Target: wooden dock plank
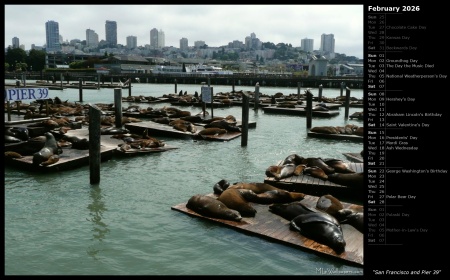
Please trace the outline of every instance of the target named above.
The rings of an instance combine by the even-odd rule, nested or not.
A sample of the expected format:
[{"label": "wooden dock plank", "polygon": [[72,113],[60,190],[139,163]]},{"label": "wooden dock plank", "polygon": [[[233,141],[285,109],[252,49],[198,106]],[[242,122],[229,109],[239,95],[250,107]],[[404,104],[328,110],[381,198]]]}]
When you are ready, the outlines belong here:
[{"label": "wooden dock plank", "polygon": [[342,140],[347,140],[359,142],[363,142],[364,141],[364,137],[363,136],[344,134],[334,134],[320,133],[308,131],[310,132],[307,133],[308,137],[321,138],[329,139]]},{"label": "wooden dock plank", "polygon": [[364,160],[360,153],[343,153],[344,157],[345,155],[346,157],[354,162],[362,163]]},{"label": "wooden dock plank", "polygon": [[[304,107],[288,108],[272,106],[266,106],[268,107],[263,107],[264,113],[288,114],[291,115],[306,116],[306,110]],[[338,115],[339,115],[339,111],[335,110],[330,110],[332,111],[312,111],[312,116],[319,117],[332,117]]]},{"label": "wooden dock plank", "polygon": [[[269,205],[263,205],[254,203],[250,203],[257,211],[255,217],[249,218],[244,218],[239,222],[213,218],[203,216],[187,208],[185,202],[171,207],[171,209],[190,215],[214,221],[241,231],[254,234],[261,237],[276,241],[313,252],[325,257],[330,257],[343,260],[344,262],[348,262],[355,265],[363,265],[363,241],[364,235],[350,225],[341,225],[347,245],[344,253],[338,255],[329,247],[303,236],[299,232],[290,229],[290,221],[272,213],[269,209]],[[314,208],[319,197],[306,195],[302,203]],[[346,209],[355,205],[341,201]],[[214,196],[212,193],[208,195]]]}]

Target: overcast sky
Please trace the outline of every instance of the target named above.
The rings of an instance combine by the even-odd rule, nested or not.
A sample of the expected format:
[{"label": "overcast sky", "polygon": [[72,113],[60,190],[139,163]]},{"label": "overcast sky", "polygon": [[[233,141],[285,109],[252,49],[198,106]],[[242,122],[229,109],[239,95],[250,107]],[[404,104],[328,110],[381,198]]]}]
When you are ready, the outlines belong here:
[{"label": "overcast sky", "polygon": [[319,50],[321,34],[334,34],[335,42],[335,52],[363,58],[363,5],[174,5],[14,5],[6,4],[5,9],[5,48],[11,45],[13,36],[19,38],[19,43],[25,46],[25,50],[31,49],[31,45],[42,46],[46,43],[45,22],[52,20],[59,23],[59,31],[65,41],[75,39],[86,40],[86,29],[94,30],[101,40],[105,40],[105,21],[109,20],[117,22],[117,39],[119,44],[126,45],[126,36],[136,36],[138,46],[150,45],[150,30],[155,28],[165,33],[165,45],[179,48],[181,38],[188,38],[188,46],[193,46],[195,41],[204,41],[208,46],[215,47],[225,45],[235,40],[245,42],[245,38],[253,32],[261,42],[284,43],[297,47],[301,47],[301,39],[308,38],[314,40],[314,49]]}]

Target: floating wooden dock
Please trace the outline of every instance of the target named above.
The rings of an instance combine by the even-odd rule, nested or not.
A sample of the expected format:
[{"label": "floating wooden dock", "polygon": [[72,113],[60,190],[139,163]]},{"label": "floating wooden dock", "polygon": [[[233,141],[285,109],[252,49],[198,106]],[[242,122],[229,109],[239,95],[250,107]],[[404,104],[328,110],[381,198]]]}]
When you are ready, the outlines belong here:
[{"label": "floating wooden dock", "polygon": [[[196,134],[200,131],[204,129],[204,123],[200,124],[194,123],[196,129],[196,133],[186,132],[181,131],[176,129],[171,126],[166,124],[162,124],[151,121],[145,121],[133,123],[125,124],[125,128],[133,133],[140,134],[147,128],[149,135],[156,137],[160,136],[185,139],[210,140],[215,141],[228,141],[240,137],[242,133],[240,132],[228,132],[224,134],[216,135],[203,135],[203,136]],[[248,128],[252,128],[256,127],[256,122],[249,122]],[[241,121],[238,121],[236,126],[241,127],[242,125]]]},{"label": "floating wooden dock", "polygon": [[[5,162],[7,165],[22,169],[31,171],[48,172],[53,172],[74,169],[83,166],[89,165],[89,149],[81,150],[68,147],[63,147],[62,152],[59,156],[59,161],[53,164],[47,166],[35,165],[33,163],[33,156],[31,155],[20,158],[11,158],[5,157]],[[125,153],[117,151],[118,145],[125,143],[120,139],[112,138],[112,135],[101,135],[100,152],[101,162],[109,160],[116,155],[132,155],[132,151]],[[76,129],[74,130],[70,130],[65,134],[68,136],[75,136],[80,139],[87,138],[89,141],[89,129]],[[166,144],[165,146],[149,150],[146,152],[163,152],[177,148]]]},{"label": "floating wooden dock", "polygon": [[359,142],[363,142],[364,141],[364,137],[362,136],[346,134],[334,134],[320,133],[308,131],[310,132],[307,133],[308,137],[321,138],[328,139],[343,140],[347,140]]},{"label": "floating wooden dock", "polygon": [[[243,218],[240,222],[213,218],[203,216],[185,207],[187,202],[170,207],[172,209],[190,215],[210,220],[246,233],[250,233],[265,238],[283,243],[292,246],[312,252],[324,257],[328,257],[341,260],[347,263],[359,266],[364,265],[363,250],[364,238],[363,234],[350,225],[344,224],[341,225],[346,243],[345,252],[338,255],[328,246],[321,244],[303,236],[297,231],[290,229],[290,222],[280,216],[273,213],[269,210],[269,205],[250,203],[252,207],[257,210],[256,216],[252,218]],[[307,195],[301,202],[310,207],[314,208],[319,197]],[[356,205],[341,201],[345,209]],[[213,193],[209,196],[215,196]]]},{"label": "floating wooden dock", "polygon": [[[282,114],[293,115],[306,116],[306,111],[305,107],[297,104],[295,108],[290,108],[271,106],[261,107],[264,111],[264,113],[269,113]],[[339,111],[335,110],[331,110],[327,111],[312,111],[312,116],[319,117],[331,117],[339,115]]]},{"label": "floating wooden dock", "polygon": [[[265,183],[290,191],[301,192],[310,195],[321,196],[326,194],[330,194],[340,199],[345,199],[349,201],[361,203],[363,201],[364,193],[363,189],[359,190],[331,182],[331,181],[319,179],[309,175],[301,174],[297,176],[295,175],[277,181],[274,177],[266,177],[264,180]],[[364,167],[363,163],[347,162],[348,166],[356,172],[364,172]]]}]

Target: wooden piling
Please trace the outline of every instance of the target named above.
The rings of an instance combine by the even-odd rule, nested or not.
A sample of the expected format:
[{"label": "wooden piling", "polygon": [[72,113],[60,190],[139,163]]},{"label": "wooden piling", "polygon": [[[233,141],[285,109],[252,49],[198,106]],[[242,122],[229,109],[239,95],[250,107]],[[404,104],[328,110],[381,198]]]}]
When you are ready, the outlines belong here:
[{"label": "wooden piling", "polygon": [[350,90],[347,86],[346,88],[346,92],[345,105],[345,119],[347,120],[349,116],[349,111],[350,95]]},{"label": "wooden piling", "polygon": [[122,89],[120,88],[115,88],[114,91],[114,97],[115,115],[115,124],[116,128],[121,128],[122,126]]},{"label": "wooden piling", "polygon": [[307,128],[311,128],[312,126],[312,96],[313,96],[309,89],[307,90],[306,91],[307,102],[306,107],[306,115],[307,125],[306,123]]},{"label": "wooden piling", "polygon": [[301,86],[301,82],[298,82],[297,85],[297,100],[300,100]]},{"label": "wooden piling", "polygon": [[12,114],[11,109],[11,105],[9,99],[7,102],[7,109],[8,115],[7,113],[8,117],[7,116],[9,122],[10,120],[11,122],[11,112]]},{"label": "wooden piling", "polygon": [[175,91],[173,92],[177,93],[177,79],[175,79],[174,82]]},{"label": "wooden piling", "polygon": [[82,80],[83,79],[79,78],[79,102],[83,102],[83,89]]},{"label": "wooden piling", "polygon": [[341,82],[340,89],[340,94],[341,98],[343,95],[343,90],[345,86],[345,83],[343,82]]},{"label": "wooden piling", "polygon": [[132,95],[132,88],[131,90],[132,86],[131,79],[130,77],[128,80],[128,96],[131,97]]},{"label": "wooden piling", "polygon": [[321,85],[323,84],[319,85],[318,94],[318,102],[321,102],[322,100],[322,95],[323,85]]},{"label": "wooden piling", "polygon": [[100,128],[101,116],[101,111],[98,107],[94,105],[90,105],[89,110],[89,152],[90,174],[90,184],[98,184],[100,181],[100,171],[101,155],[100,148],[101,132]]},{"label": "wooden piling", "polygon": [[255,87],[254,100],[254,109],[257,111],[259,107],[259,83],[256,83]]},{"label": "wooden piling", "polygon": [[247,93],[243,93],[242,97],[243,97],[242,111],[242,115],[241,138],[241,146],[247,146],[248,136],[248,132],[249,112],[249,97]]}]

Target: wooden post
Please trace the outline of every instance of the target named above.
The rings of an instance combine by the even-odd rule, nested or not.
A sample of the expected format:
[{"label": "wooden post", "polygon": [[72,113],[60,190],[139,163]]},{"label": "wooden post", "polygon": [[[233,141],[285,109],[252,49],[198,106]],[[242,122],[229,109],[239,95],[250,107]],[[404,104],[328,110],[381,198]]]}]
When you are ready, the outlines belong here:
[{"label": "wooden post", "polygon": [[7,103],[8,121],[11,121],[11,105],[9,100],[8,99]]},{"label": "wooden post", "polygon": [[[204,119],[206,116],[206,104],[203,100],[203,96],[201,93],[202,97],[201,99],[202,105],[202,109]],[[201,85],[202,89],[205,85],[205,82],[202,82]]]},{"label": "wooden post", "polygon": [[100,75],[98,72],[97,77],[97,86],[99,90],[100,88]]},{"label": "wooden post", "polygon": [[174,82],[175,89],[175,93],[177,93],[177,79],[175,79]]},{"label": "wooden post", "polygon": [[254,100],[254,109],[257,111],[259,107],[259,83],[256,83],[255,87]]},{"label": "wooden post", "polygon": [[235,91],[235,79],[233,79],[232,86],[232,93],[236,92]]},{"label": "wooden post", "polygon": [[60,73],[60,85],[62,89],[63,87],[63,75],[64,74]]},{"label": "wooden post", "polygon": [[18,116],[20,116],[20,103],[22,102],[18,101],[14,101],[16,102],[17,112]]},{"label": "wooden post", "polygon": [[340,95],[342,98],[343,94],[343,90],[345,86],[345,83],[343,82],[341,82],[341,83],[340,87],[341,85],[340,90]]},{"label": "wooden post", "polygon": [[79,102],[83,102],[83,91],[82,80],[83,79],[79,78]]},{"label": "wooden post", "polygon": [[318,98],[318,102],[321,102],[322,100],[322,95],[323,85],[321,85],[323,84],[319,85]]},{"label": "wooden post", "polygon": [[214,117],[213,112],[213,87],[210,87],[211,97],[211,118],[212,118]]},{"label": "wooden post", "polygon": [[132,96],[131,85],[131,76],[128,80],[129,84],[128,82],[128,94],[129,92],[128,96],[131,97]]},{"label": "wooden post", "polygon": [[101,118],[101,110],[94,105],[90,105],[89,110],[89,152],[90,174],[90,184],[98,184],[100,181],[100,172],[101,154],[100,150],[101,134],[100,126]]},{"label": "wooden post", "polygon": [[113,85],[113,77],[111,77],[111,85]]},{"label": "wooden post", "polygon": [[311,128],[312,124],[312,94],[308,89],[306,92],[307,103],[306,106],[306,114],[307,124],[307,128]]},{"label": "wooden post", "polygon": [[248,136],[248,131],[249,111],[249,98],[248,94],[244,93],[243,92],[242,98],[243,96],[242,113],[242,117],[241,136],[241,146],[247,146]]},{"label": "wooden post", "polygon": [[114,91],[114,96],[115,114],[115,122],[116,128],[121,128],[122,126],[122,88],[115,88]]},{"label": "wooden post", "polygon": [[298,89],[297,90],[297,100],[300,100],[301,84],[301,82],[298,82],[297,85]]},{"label": "wooden post", "polygon": [[48,118],[49,114],[49,105],[48,98],[45,102],[46,106],[46,115]]},{"label": "wooden post", "polygon": [[23,86],[26,87],[26,74],[24,73],[22,73]]},{"label": "wooden post", "polygon": [[350,90],[347,86],[346,88],[346,92],[345,105],[345,119],[347,120],[349,116],[349,111],[350,95]]}]

